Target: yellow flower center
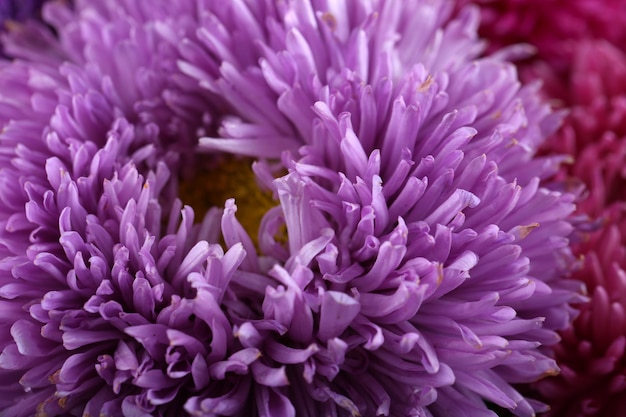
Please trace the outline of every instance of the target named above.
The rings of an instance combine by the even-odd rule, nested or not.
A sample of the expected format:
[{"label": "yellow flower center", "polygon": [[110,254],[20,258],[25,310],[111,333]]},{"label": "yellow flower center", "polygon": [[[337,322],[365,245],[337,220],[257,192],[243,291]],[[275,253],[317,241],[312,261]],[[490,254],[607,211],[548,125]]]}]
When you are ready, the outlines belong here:
[{"label": "yellow flower center", "polygon": [[223,207],[226,200],[233,197],[237,206],[237,219],[256,244],[259,227],[262,218],[269,209],[277,205],[270,191],[260,187],[252,168],[253,159],[220,154],[215,160],[211,155],[212,162],[204,166],[199,163],[192,175],[188,179],[184,178],[179,182],[179,197],[183,203],[191,206],[197,214],[196,220],[201,221],[203,213],[214,207]]}]

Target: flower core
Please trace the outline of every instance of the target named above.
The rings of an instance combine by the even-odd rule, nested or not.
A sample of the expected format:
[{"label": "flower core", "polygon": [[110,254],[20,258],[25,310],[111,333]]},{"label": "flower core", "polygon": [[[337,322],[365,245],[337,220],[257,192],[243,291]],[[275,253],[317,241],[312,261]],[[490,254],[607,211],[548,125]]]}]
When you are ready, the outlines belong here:
[{"label": "flower core", "polygon": [[[212,162],[205,164],[198,163],[189,174],[180,179],[178,197],[186,204],[192,207],[196,213],[205,213],[214,207],[222,207],[227,199],[234,198],[238,207],[237,218],[252,239],[256,238],[261,220],[264,214],[278,203],[272,197],[272,192],[263,187],[258,181],[252,168],[253,159],[237,157],[229,155],[210,156]],[[199,216],[196,220],[201,221],[203,217]]]}]

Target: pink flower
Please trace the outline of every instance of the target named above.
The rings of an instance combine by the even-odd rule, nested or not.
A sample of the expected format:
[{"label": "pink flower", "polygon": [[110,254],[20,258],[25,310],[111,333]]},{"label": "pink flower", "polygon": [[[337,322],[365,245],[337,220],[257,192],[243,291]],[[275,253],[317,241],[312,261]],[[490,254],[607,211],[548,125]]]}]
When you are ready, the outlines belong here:
[{"label": "pink flower", "polygon": [[570,112],[562,127],[548,144],[548,150],[568,154],[575,158],[575,163],[564,169],[569,176],[581,179],[588,186],[589,198],[579,203],[579,211],[594,217],[601,216],[605,207],[614,202],[624,200],[626,183],[624,165],[626,161],[626,55],[607,41],[582,41],[573,59],[570,72],[566,78],[559,78],[545,66],[537,66],[532,70],[544,80],[544,90],[547,95],[556,99],[569,108]]},{"label": "pink flower", "polygon": [[474,3],[482,8],[480,35],[488,40],[493,49],[514,44],[527,43],[535,47],[538,53],[537,58],[548,61],[562,69],[566,69],[569,63],[569,57],[577,52],[579,41],[587,39],[605,39],[626,49],[626,32],[623,28],[626,24],[626,9],[623,0],[459,0],[459,4]]},{"label": "pink flower", "polygon": [[587,283],[591,302],[583,305],[579,316],[572,327],[562,333],[562,342],[554,348],[561,371],[559,377],[544,379],[537,384],[537,388],[551,406],[550,416],[567,417],[590,416],[617,417],[626,415],[626,325],[626,256],[626,204],[619,202],[606,211],[606,226],[578,248],[579,252],[585,254],[584,268],[576,275]]},{"label": "pink flower", "polygon": [[537,52],[530,58],[519,62],[521,77],[526,80],[542,80],[544,94],[552,99],[555,107],[566,108],[569,113],[562,126],[544,148],[542,152],[569,154],[573,163],[563,167],[559,176],[568,185],[586,184],[587,196],[578,203],[578,213],[597,221],[595,231],[590,233],[573,249],[585,261],[575,277],[587,285],[590,302],[582,306],[581,314],[570,328],[562,333],[562,342],[554,348],[556,360],[562,370],[559,376],[542,380],[535,385],[552,409],[548,415],[557,417],[598,416],[626,416],[626,312],[626,108],[626,7],[621,0],[549,0],[540,2],[519,0],[498,1],[476,0],[483,8],[481,34],[489,40],[491,49],[519,43],[530,43]]},{"label": "pink flower", "polygon": [[626,416],[626,400],[623,395],[626,385],[626,267],[626,181],[625,173],[626,153],[626,55],[607,41],[584,41],[574,55],[569,77],[563,81],[558,80],[543,69],[546,93],[558,97],[571,108],[564,125],[549,143],[550,150],[569,153],[574,156],[574,163],[566,169],[565,174],[581,179],[588,187],[588,197],[579,203],[578,212],[602,220],[601,229],[591,235],[574,250],[585,259],[583,268],[575,276],[588,286],[590,303],[582,307],[581,314],[572,327],[562,333],[563,340],[555,349],[556,358],[562,370],[561,375],[540,382],[537,387],[552,408],[551,415],[560,417],[589,416]]}]

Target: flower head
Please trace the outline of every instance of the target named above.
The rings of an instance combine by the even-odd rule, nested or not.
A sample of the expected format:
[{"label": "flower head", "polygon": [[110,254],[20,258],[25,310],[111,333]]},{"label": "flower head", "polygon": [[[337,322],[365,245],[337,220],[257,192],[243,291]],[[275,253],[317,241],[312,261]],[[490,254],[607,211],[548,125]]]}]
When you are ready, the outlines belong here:
[{"label": "flower head", "polygon": [[[536,86],[520,86],[513,66],[497,58],[478,58],[483,46],[476,39],[477,11],[469,8],[448,24],[452,4],[441,1],[362,1],[351,7],[339,2],[156,1],[79,1],[73,11],[55,3],[43,13],[59,32],[59,40],[32,32],[15,33],[5,42],[18,59],[0,66],[0,117],[5,128],[0,137],[0,212],[2,248],[0,302],[5,313],[0,324],[0,376],[3,381],[0,415],[180,415],[181,411],[200,416],[407,416],[493,416],[484,400],[512,410],[519,416],[530,416],[543,406],[522,396],[511,384],[531,381],[559,370],[545,352],[573,316],[578,285],[563,278],[573,263],[567,240],[575,195],[548,188],[562,158],[534,156],[537,149],[561,118],[540,101]],[[241,210],[231,198],[201,214],[182,204],[177,193],[194,168],[219,169],[223,153],[254,157],[257,180],[273,192],[277,203],[263,217],[256,243],[237,218]]]},{"label": "flower head", "polygon": [[[444,28],[449,9],[447,3],[389,2],[379,6],[365,1],[351,10],[329,10],[319,4],[293,3],[292,8],[271,13],[267,28],[250,20],[258,8],[218,15],[200,38],[206,54],[218,55],[223,62],[218,71],[200,73],[200,56],[191,57],[180,68],[229,101],[249,122],[234,120],[220,130],[221,137],[200,139],[202,150],[224,150],[269,136],[277,138],[295,134],[304,145],[295,156],[283,153],[283,163],[290,172],[272,183],[282,205],[266,215],[259,239],[261,252],[284,262],[269,269],[275,285],[258,286],[266,275],[261,261],[241,265],[255,277],[241,283],[251,292],[266,295],[260,310],[245,313],[262,319],[243,325],[236,332],[241,343],[266,353],[258,361],[281,376],[271,397],[298,416],[329,413],[411,415],[491,415],[482,402],[483,398],[527,416],[540,406],[524,399],[509,383],[528,382],[557,371],[556,364],[537,347],[559,340],[553,330],[565,328],[572,312],[567,306],[577,285],[560,279],[572,260],[566,245],[571,226],[564,220],[573,208],[573,196],[540,187],[540,182],[555,172],[559,159],[534,157],[538,145],[557,128],[559,118],[538,101],[536,87],[520,87],[512,66],[497,59],[477,59],[482,46],[474,37],[476,11],[468,10]],[[246,36],[253,38],[262,54],[253,57],[233,55],[231,46]],[[241,228],[231,225],[223,230],[227,245],[242,241]],[[274,237],[282,221],[286,226],[289,244],[283,248]],[[229,37],[222,27],[246,27],[249,32]],[[424,28],[419,40],[407,35],[415,27]],[[309,395],[319,402],[292,401]],[[253,101],[275,105],[253,108]],[[260,70],[250,64],[258,59]]]}]

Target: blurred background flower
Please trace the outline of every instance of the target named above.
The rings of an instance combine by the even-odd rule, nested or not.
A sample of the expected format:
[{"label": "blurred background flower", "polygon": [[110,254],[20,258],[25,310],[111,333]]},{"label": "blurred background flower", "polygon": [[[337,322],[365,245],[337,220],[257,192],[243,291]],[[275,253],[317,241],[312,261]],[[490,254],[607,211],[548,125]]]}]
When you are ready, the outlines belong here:
[{"label": "blurred background flower", "polygon": [[626,33],[623,28],[626,21],[626,9],[622,0],[547,0],[539,2],[535,0],[457,0],[457,6],[461,6],[471,3],[481,7],[481,26],[479,30],[480,35],[488,41],[491,51],[522,43],[530,44],[537,52],[531,60],[547,61],[554,69],[568,73],[572,57],[576,52],[579,41],[598,40],[605,40],[621,48],[626,44]]},{"label": "blurred background flower", "polygon": [[620,416],[626,413],[624,394],[625,363],[624,340],[626,333],[624,292],[625,258],[624,216],[626,165],[626,121],[624,110],[626,101],[626,58],[624,54],[626,31],[622,23],[626,18],[626,8],[621,1],[580,1],[567,2],[550,1],[539,4],[533,1],[481,1],[483,21],[480,31],[494,45],[502,46],[517,42],[529,43],[535,47],[537,54],[518,63],[524,79],[540,79],[543,83],[543,92],[558,108],[567,108],[569,112],[561,129],[546,143],[545,152],[555,151],[572,155],[572,163],[562,167],[561,178],[574,182],[582,181],[587,186],[586,197],[578,203],[578,212],[597,222],[574,247],[574,252],[584,259],[583,268],[573,276],[587,285],[591,302],[581,306],[582,312],[573,327],[562,333],[563,341],[556,348],[556,358],[563,370],[561,376],[543,381],[536,385],[552,408],[551,416]]},{"label": "blurred background flower", "polygon": [[[625,297],[626,259],[624,255],[626,240],[624,225],[626,202],[626,118],[626,55],[605,40],[581,42],[572,62],[569,82],[562,91],[567,93],[560,96],[571,108],[566,124],[550,143],[552,148],[568,152],[574,156],[574,163],[568,167],[568,174],[580,179],[588,186],[587,198],[579,203],[579,212],[598,220],[599,230],[590,232],[575,248],[576,253],[584,257],[584,268],[574,276],[586,283],[592,303],[582,306],[582,313],[573,328],[564,333],[562,345],[556,350],[557,359],[565,371],[559,379],[546,382],[538,387],[552,405],[554,416],[619,416],[626,413],[626,401],[623,394],[626,388],[624,340],[626,336]],[[546,91],[550,92],[563,87],[563,82],[546,81]]]}]

